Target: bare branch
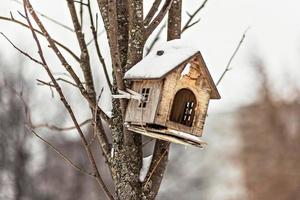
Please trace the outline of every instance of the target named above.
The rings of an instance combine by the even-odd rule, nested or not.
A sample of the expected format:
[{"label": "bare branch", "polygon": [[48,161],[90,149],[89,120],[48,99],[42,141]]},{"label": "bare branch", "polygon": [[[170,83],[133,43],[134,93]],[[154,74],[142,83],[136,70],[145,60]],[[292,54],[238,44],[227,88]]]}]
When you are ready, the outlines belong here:
[{"label": "bare branch", "polygon": [[[37,11],[35,12],[37,13],[42,17],[43,17],[48,20],[66,29],[67,30],[72,31],[70,32],[74,32],[74,30],[68,26],[64,24],[63,24],[60,22],[50,17],[49,17],[41,12]],[[21,1],[17,0],[10,0],[13,1],[21,5],[23,5]],[[22,14],[19,12],[20,15],[24,17],[23,14]],[[11,15],[12,17],[12,14]]]},{"label": "bare branch", "polygon": [[67,80],[62,78],[58,78],[55,80],[59,81],[66,82],[64,83],[70,84],[70,85],[75,87],[78,88],[78,86],[70,81]]},{"label": "bare branch", "polygon": [[192,23],[186,26],[185,29],[181,30],[183,31],[188,30],[186,29],[190,28],[195,25],[199,23],[201,19],[199,17],[199,19]]},{"label": "bare branch", "polygon": [[160,156],[158,160],[155,161],[157,162],[153,162],[153,166],[151,172],[150,170],[147,176],[147,179],[144,184],[144,186],[147,186],[148,183],[152,177],[154,173],[157,169],[162,160],[167,153],[169,149],[165,149],[164,151]]},{"label": "bare branch", "polygon": [[16,89],[5,84],[4,87],[9,87],[10,91],[12,91],[14,95],[15,95],[19,98],[22,103],[24,108],[24,112],[26,117],[26,121],[27,125],[26,126],[35,136],[41,140],[57,153],[64,161],[76,170],[83,174],[90,176],[94,178],[95,178],[95,175],[81,168],[77,165],[72,162],[67,156],[62,153],[55,147],[50,143],[37,134],[32,128],[31,112],[30,109],[22,95],[22,92],[18,92]]},{"label": "bare branch", "polygon": [[[24,98],[23,99],[22,91],[18,92],[15,88],[11,87],[7,84],[5,80],[4,81],[4,87],[8,87],[13,94],[17,97],[19,98],[23,105],[25,114],[26,121],[27,121],[30,126],[32,124],[32,120],[30,108]],[[1,85],[0,87],[1,89]]]},{"label": "bare branch", "polygon": [[37,79],[38,85],[44,85],[48,86],[52,88],[52,87],[56,87],[52,84],[50,83],[52,82],[46,82],[39,79]]},{"label": "bare branch", "polygon": [[93,129],[94,135],[92,139],[91,140],[88,145],[90,145],[94,142],[97,137],[97,124],[98,120],[97,113],[98,106],[97,105],[98,105],[102,95],[104,89],[102,87],[101,90],[96,102],[96,107],[95,105],[94,111],[95,109],[93,120]]},{"label": "bare branch", "polygon": [[172,4],[173,0],[165,0],[165,2],[163,6],[157,15],[149,25],[146,29],[145,34],[145,38],[148,38],[151,34],[161,22],[170,8]]},{"label": "bare branch", "polygon": [[[98,34],[97,32],[97,37],[98,37],[105,33],[105,30],[100,31]],[[94,43],[94,37],[87,42],[87,46],[89,46],[93,41]],[[96,23],[97,25],[97,22]]]},{"label": "bare branch", "polygon": [[189,17],[189,19],[186,23],[182,29],[182,33],[186,31],[189,28],[196,24],[201,20],[199,18],[196,22],[192,23],[192,21],[195,17],[205,6],[208,1],[209,0],[204,0],[202,4],[201,4],[197,10],[196,10],[191,14],[187,13]]},{"label": "bare branch", "polygon": [[246,34],[249,29],[249,27],[248,27],[243,34],[238,44],[229,60],[225,68],[225,69],[218,80],[216,84],[218,86],[220,82],[221,82],[225,75],[229,70],[231,70],[230,66],[232,62],[240,48],[242,44],[243,43],[246,36]]},{"label": "bare branch", "polygon": [[53,145],[49,142],[47,141],[39,135],[32,129],[28,127],[28,128],[33,134],[35,136],[48,146],[53,150],[68,164],[73,168],[83,174],[86,175],[90,176],[94,178],[96,177],[95,174],[88,172],[77,165],[72,161],[65,155],[61,152]]},{"label": "bare branch", "polygon": [[[50,80],[50,82],[46,82],[39,79],[37,79],[38,83],[38,85],[46,85],[50,87],[54,87],[54,86]],[[62,78],[56,78],[57,81],[61,81],[70,85],[74,87],[78,88],[76,84],[72,83],[72,82]]]},{"label": "bare branch", "polygon": [[82,31],[82,26],[80,25],[78,17],[76,11],[75,5],[73,1],[74,0],[67,0],[67,2],[69,10],[73,24],[77,39],[81,52],[80,66],[81,66],[84,77],[86,84],[86,89],[89,97],[94,104],[96,101],[96,95],[94,87],[94,83],[90,64],[88,48],[87,48],[83,32]]},{"label": "bare branch", "polygon": [[31,60],[37,63],[38,64],[43,65],[43,63],[29,55],[29,54],[25,52],[16,46],[4,33],[0,32],[0,33],[13,47],[22,54],[27,57]]},{"label": "bare branch", "polygon": [[[77,62],[80,62],[80,58],[70,49],[56,40],[52,39],[53,42],[60,47],[70,54]],[[0,20],[3,20],[13,22],[27,28],[29,28],[29,26],[22,22],[17,20],[12,17],[13,18],[4,17],[0,16]],[[35,32],[39,34],[44,35],[41,31],[34,29]]]},{"label": "bare branch", "polygon": [[149,46],[146,51],[147,51],[146,54],[147,55],[149,54],[155,45],[159,40],[162,32],[165,28],[166,26],[166,24],[164,24],[159,30],[156,35],[155,37]]},{"label": "bare branch", "polygon": [[143,148],[145,146],[154,140],[154,138],[150,138],[152,139],[149,139],[142,144]]},{"label": "bare branch", "polygon": [[155,0],[144,20],[144,26],[150,25],[149,24],[153,18],[155,14],[158,10],[160,3],[161,5],[162,0]]},{"label": "bare branch", "polygon": [[[32,125],[32,128],[36,129],[39,128],[47,128],[51,130],[58,131],[68,131],[76,129],[76,127],[75,126],[63,127],[59,127],[54,125],[50,125],[47,123],[43,123],[45,124]],[[92,122],[92,119],[88,119],[84,121],[79,124],[80,128],[81,127]]]},{"label": "bare branch", "polygon": [[80,2],[80,13],[79,11],[80,15],[79,13],[80,17],[81,30],[82,32],[83,22],[83,9],[84,3],[83,5],[83,0],[80,0],[79,4]]},{"label": "bare branch", "polygon": [[79,0],[73,0],[75,4],[76,3],[77,3],[81,5],[88,6],[88,4],[83,2],[83,0],[77,1]]},{"label": "bare branch", "polygon": [[26,16],[27,21],[30,28],[37,47],[41,59],[44,65],[44,67],[48,75],[55,86],[55,88],[59,95],[61,100],[68,112],[76,128],[86,152],[96,177],[96,179],[99,184],[103,189],[105,193],[110,200],[114,199],[103,181],[96,164],[93,154],[91,150],[88,146],[88,143],[78,123],[74,113],[72,109],[66,99],[59,85],[55,79],[47,64],[47,63],[44,57],[42,48],[35,31],[34,30],[29,17],[28,14],[28,10],[29,12],[34,19],[36,16],[32,7],[29,0],[23,0],[24,4],[24,9]]},{"label": "bare branch", "polygon": [[112,90],[112,86],[108,73],[106,64],[101,52],[100,49],[98,42],[98,35],[94,24],[93,15],[91,7],[90,0],[88,0],[88,8],[90,20],[92,35],[93,35],[93,39],[95,46],[98,58],[101,64],[105,75],[106,81],[107,82],[110,89],[111,92]]}]

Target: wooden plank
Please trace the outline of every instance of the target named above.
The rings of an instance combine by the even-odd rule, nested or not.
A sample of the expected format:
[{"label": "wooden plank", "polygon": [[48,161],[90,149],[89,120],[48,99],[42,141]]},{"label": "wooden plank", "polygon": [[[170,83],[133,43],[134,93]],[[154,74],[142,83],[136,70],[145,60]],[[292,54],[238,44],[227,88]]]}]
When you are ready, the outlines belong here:
[{"label": "wooden plank", "polygon": [[159,102],[161,92],[162,84],[163,80],[144,80],[146,81],[142,81],[134,82],[132,89],[137,92],[141,93],[143,88],[149,88],[150,90],[148,100],[146,103],[146,107],[144,108],[139,107],[139,102],[135,100],[130,100],[127,108],[126,113],[125,121],[128,122],[136,123],[137,124],[154,123],[154,120]]},{"label": "wooden plank", "polygon": [[131,127],[128,127],[129,130],[146,136],[158,139],[170,142],[184,145],[189,146],[195,146],[201,148],[203,148],[203,145],[206,145],[207,143],[203,141],[194,141],[182,138],[179,138],[174,135],[168,134],[164,134],[162,130],[146,129],[146,128],[130,126]]}]

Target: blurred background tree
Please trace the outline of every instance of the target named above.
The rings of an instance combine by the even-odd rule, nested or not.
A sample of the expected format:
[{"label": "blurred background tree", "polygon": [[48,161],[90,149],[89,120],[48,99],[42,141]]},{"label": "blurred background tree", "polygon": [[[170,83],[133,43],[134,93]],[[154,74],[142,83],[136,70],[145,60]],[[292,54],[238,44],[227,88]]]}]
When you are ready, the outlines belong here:
[{"label": "blurred background tree", "polygon": [[[241,108],[238,112],[237,122],[239,125],[239,130],[241,135],[242,143],[241,153],[240,157],[244,174],[245,187],[247,191],[248,199],[259,199],[291,200],[300,198],[300,158],[299,154],[300,150],[300,107],[299,90],[295,87],[290,96],[282,96],[280,91],[276,91],[272,90],[272,83],[266,73],[263,61],[258,60],[254,66],[257,72],[258,81],[260,82],[260,88],[257,96],[257,100],[248,106]],[[287,87],[294,87],[294,85],[287,83]]]}]

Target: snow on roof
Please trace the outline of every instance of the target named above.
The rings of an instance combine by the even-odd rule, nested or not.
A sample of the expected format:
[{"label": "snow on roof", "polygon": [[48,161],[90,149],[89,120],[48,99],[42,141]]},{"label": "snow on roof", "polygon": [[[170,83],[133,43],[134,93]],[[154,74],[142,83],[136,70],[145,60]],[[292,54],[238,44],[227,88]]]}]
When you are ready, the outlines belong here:
[{"label": "snow on roof", "polygon": [[180,64],[198,52],[199,51],[195,48],[190,47],[182,42],[181,40],[173,40],[162,44],[157,48],[152,51],[139,62],[129,70],[125,74],[124,79],[157,79],[161,78],[166,74],[175,68]]}]

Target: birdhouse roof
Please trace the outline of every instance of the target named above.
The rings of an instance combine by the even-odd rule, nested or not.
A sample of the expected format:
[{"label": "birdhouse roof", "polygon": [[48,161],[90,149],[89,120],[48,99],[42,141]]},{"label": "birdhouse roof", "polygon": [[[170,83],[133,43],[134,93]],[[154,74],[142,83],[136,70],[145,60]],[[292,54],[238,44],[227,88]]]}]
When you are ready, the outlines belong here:
[{"label": "birdhouse roof", "polygon": [[158,79],[163,78],[166,74],[174,69],[183,62],[194,55],[199,51],[184,44],[179,40],[173,40],[160,45],[159,47],[152,51],[139,62],[129,70],[125,74],[124,79]]},{"label": "birdhouse roof", "polygon": [[180,40],[173,40],[162,44],[158,47],[152,51],[139,62],[126,72],[123,79],[132,80],[139,80],[160,79],[164,78],[168,73],[176,68],[186,61],[195,56],[199,56],[200,59],[203,65],[203,70],[210,85],[212,89],[212,94],[211,99],[219,99],[220,96],[216,87],[199,50],[196,49],[187,45]]}]

